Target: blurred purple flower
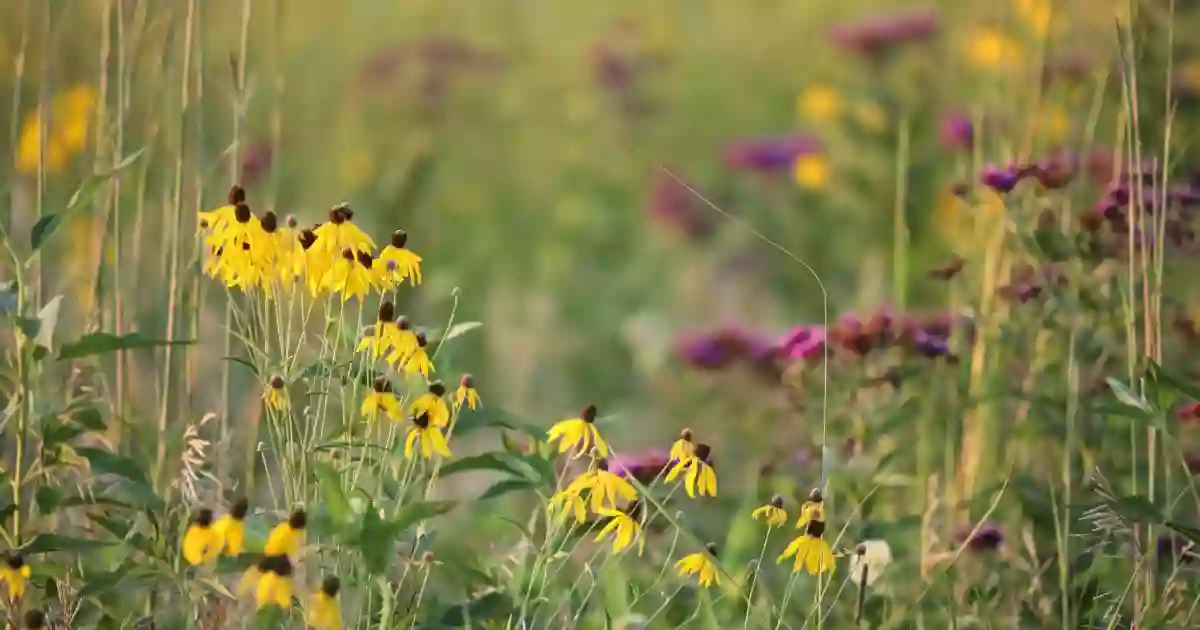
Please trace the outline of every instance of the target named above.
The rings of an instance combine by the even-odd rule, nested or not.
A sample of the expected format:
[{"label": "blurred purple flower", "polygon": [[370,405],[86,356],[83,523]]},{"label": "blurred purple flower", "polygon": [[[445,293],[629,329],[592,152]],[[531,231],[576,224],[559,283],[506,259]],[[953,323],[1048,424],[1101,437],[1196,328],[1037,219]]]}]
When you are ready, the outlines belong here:
[{"label": "blurred purple flower", "polygon": [[652,483],[670,463],[669,453],[658,448],[643,453],[632,455],[618,455],[608,460],[609,470],[622,477],[630,477],[645,485]]},{"label": "blurred purple flower", "polygon": [[1003,534],[996,524],[984,523],[976,532],[974,526],[969,524],[961,525],[955,529],[954,538],[959,544],[966,544],[969,551],[978,552],[995,551],[1003,544],[1004,538]]},{"label": "blurred purple flower", "polygon": [[939,124],[939,136],[942,147],[950,151],[968,151],[973,147],[974,139],[974,123],[967,114],[960,112],[955,112],[942,117]]},{"label": "blurred purple flower", "polygon": [[799,360],[810,361],[824,358],[826,347],[826,333],[824,327],[817,325],[799,325],[792,329],[778,342],[777,346],[781,358],[788,360]]},{"label": "blurred purple flower", "polygon": [[981,172],[980,179],[982,183],[999,193],[1004,194],[1012,191],[1024,176],[1025,171],[1019,167],[1014,166],[1000,167],[989,165],[984,167]]},{"label": "blurred purple flower", "polygon": [[845,51],[873,58],[879,60],[892,48],[905,44],[923,41],[932,38],[938,32],[938,20],[936,12],[930,8],[898,14],[874,17],[865,21],[837,26],[829,33],[833,42]]},{"label": "blurred purple flower", "polygon": [[1193,402],[1179,408],[1176,412],[1177,419],[1182,422],[1194,422],[1200,419],[1200,402]]},{"label": "blurred purple flower", "polygon": [[257,141],[250,145],[243,157],[241,167],[241,183],[245,185],[252,184],[260,179],[270,170],[273,154],[270,144],[264,141]]},{"label": "blurred purple flower", "polygon": [[795,135],[785,137],[744,139],[732,143],[725,149],[725,160],[728,167],[734,170],[744,170],[764,172],[781,172],[791,169],[797,157],[821,151],[821,142],[814,137],[806,135]]},{"label": "blurred purple flower", "polygon": [[651,182],[647,203],[647,211],[653,219],[670,228],[675,229],[691,237],[703,237],[710,233],[714,225],[713,217],[701,200],[674,178],[661,170],[656,171]]},{"label": "blurred purple flower", "polygon": [[922,332],[918,332],[913,341],[913,349],[923,357],[929,358],[950,357],[950,348],[947,338],[932,335]]},{"label": "blurred purple flower", "polygon": [[1111,182],[1116,171],[1114,157],[1112,149],[1100,147],[1090,150],[1084,160],[1084,169],[1096,183],[1107,184]]},{"label": "blurred purple flower", "polygon": [[760,361],[768,356],[766,352],[770,345],[765,340],[740,329],[730,326],[713,332],[684,335],[676,344],[677,353],[683,361],[694,367],[704,370],[722,370],[739,361]]},{"label": "blurred purple flower", "polygon": [[1170,193],[1170,199],[1186,207],[1200,205],[1200,187],[1193,183],[1174,188]]},{"label": "blurred purple flower", "polygon": [[1051,190],[1064,188],[1074,178],[1077,168],[1077,161],[1074,155],[1064,150],[1058,150],[1038,161],[1033,167],[1033,175],[1043,187]]}]

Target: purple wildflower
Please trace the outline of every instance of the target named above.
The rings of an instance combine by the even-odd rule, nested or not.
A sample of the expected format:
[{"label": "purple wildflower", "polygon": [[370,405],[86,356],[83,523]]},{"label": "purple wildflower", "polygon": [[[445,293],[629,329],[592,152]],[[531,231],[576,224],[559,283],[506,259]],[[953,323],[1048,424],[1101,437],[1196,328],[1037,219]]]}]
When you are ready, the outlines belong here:
[{"label": "purple wildflower", "polygon": [[998,550],[1003,543],[1004,537],[999,527],[991,523],[984,523],[976,532],[974,526],[969,524],[962,525],[955,529],[954,538],[960,544],[966,544],[968,549],[973,552],[985,552]]},{"label": "purple wildflower", "polygon": [[923,332],[918,332],[913,341],[913,349],[922,356],[930,359],[950,356],[950,348],[947,338],[930,335]]},{"label": "purple wildflower", "polygon": [[683,360],[694,367],[704,370],[721,370],[741,361],[767,360],[772,357],[768,352],[769,345],[766,341],[736,327],[727,327],[714,332],[684,336],[677,344],[677,352]]},{"label": "purple wildflower", "polygon": [[245,184],[251,184],[259,180],[270,170],[273,154],[271,145],[263,140],[251,144],[242,159],[240,181]]},{"label": "purple wildflower", "polygon": [[1003,167],[1003,168],[992,165],[988,165],[982,170],[980,178],[982,183],[999,193],[1004,194],[1012,191],[1023,177],[1025,173],[1023,169],[1013,166]]},{"label": "purple wildflower", "polygon": [[725,162],[730,169],[764,172],[782,172],[791,169],[797,157],[821,151],[821,144],[815,137],[804,135],[796,135],[779,138],[761,138],[742,140],[730,144],[725,150]]},{"label": "purple wildflower", "polygon": [[1043,187],[1053,190],[1065,187],[1075,177],[1077,160],[1069,151],[1060,150],[1052,153],[1036,163],[1033,167],[1033,175]]},{"label": "purple wildflower", "polygon": [[882,59],[889,50],[904,44],[925,41],[936,35],[938,28],[937,14],[931,9],[927,9],[879,17],[874,17],[865,21],[842,25],[834,28],[830,34],[833,42],[845,51],[858,54],[878,60]]},{"label": "purple wildflower", "polygon": [[708,235],[713,227],[713,219],[701,201],[674,178],[659,170],[653,177],[648,194],[647,209],[651,217],[666,226],[677,230],[691,237],[702,237]]},{"label": "purple wildflower", "polygon": [[823,326],[816,325],[801,325],[795,327],[781,339],[777,345],[780,357],[786,360],[795,360],[812,361],[824,358],[826,347],[826,333]]},{"label": "purple wildflower", "polygon": [[649,451],[634,455],[619,455],[608,459],[609,470],[614,473],[623,477],[632,478],[644,485],[652,483],[670,463],[669,454],[659,449]]},{"label": "purple wildflower", "polygon": [[972,120],[966,113],[956,112],[942,117],[939,124],[939,136],[942,147],[950,151],[968,151],[973,147],[974,139],[974,125]]}]

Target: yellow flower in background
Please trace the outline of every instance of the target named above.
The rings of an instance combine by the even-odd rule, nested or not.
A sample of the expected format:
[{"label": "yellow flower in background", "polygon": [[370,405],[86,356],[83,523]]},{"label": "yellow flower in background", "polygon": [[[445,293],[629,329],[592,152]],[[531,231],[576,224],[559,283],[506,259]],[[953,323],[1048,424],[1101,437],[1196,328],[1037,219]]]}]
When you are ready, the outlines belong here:
[{"label": "yellow flower in background", "polygon": [[794,556],[793,572],[805,571],[814,575],[824,572],[832,572],[835,568],[835,560],[830,546],[823,538],[826,525],[822,493],[818,490],[814,489],[801,509],[801,516],[796,526],[804,532],[791,542],[785,550],[777,559],[777,563]]},{"label": "yellow flower in background", "polygon": [[828,122],[840,117],[843,108],[841,94],[833,87],[822,84],[818,84],[806,88],[799,97],[797,103],[797,109],[800,119],[811,122]]},{"label": "yellow flower in background", "polygon": [[853,107],[852,112],[855,119],[861,127],[874,133],[879,133],[885,131],[888,127],[888,115],[886,110],[878,103],[874,101],[858,101]]},{"label": "yellow flower in background", "polygon": [[580,496],[584,490],[590,490],[589,503],[593,512],[600,514],[605,507],[615,509],[623,502],[632,502],[636,500],[638,495],[635,487],[624,478],[607,470],[607,461],[602,458],[597,460],[595,466],[579,476],[570,484],[565,492],[572,492]]},{"label": "yellow flower in background", "polygon": [[1063,106],[1056,104],[1042,104],[1034,114],[1033,129],[1036,139],[1044,140],[1051,144],[1061,143],[1068,135],[1070,128],[1070,119],[1069,114]]},{"label": "yellow flower in background", "polygon": [[198,565],[214,559],[219,555],[223,547],[223,541],[218,531],[213,527],[214,517],[212,510],[206,508],[198,511],[196,516],[188,526],[182,542],[182,552],[185,560],[192,565]]},{"label": "yellow flower in background", "polygon": [[787,513],[784,509],[784,498],[780,495],[774,495],[768,503],[752,511],[751,516],[756,520],[762,519],[768,526],[777,526],[781,525],[787,521]]},{"label": "yellow flower in background", "polygon": [[62,169],[69,158],[85,149],[96,104],[96,93],[90,86],[80,85],[68,89],[55,97],[51,103],[49,119],[45,118],[42,108],[28,115],[22,125],[16,153],[16,166],[18,171],[25,174],[37,173],[43,152],[45,168],[49,172],[55,172]]},{"label": "yellow flower in background", "polygon": [[238,557],[244,550],[245,530],[244,521],[248,511],[248,499],[242,498],[235,502],[229,513],[220,517],[214,525],[214,529],[223,542],[222,547],[228,557]]},{"label": "yellow flower in background", "polygon": [[318,630],[339,630],[341,626],[341,617],[340,602],[338,597],[340,590],[340,578],[331,575],[325,577],[319,590],[313,595],[307,610],[307,623]]},{"label": "yellow flower in background", "polygon": [[641,526],[637,519],[642,505],[635,501],[624,511],[607,508],[600,508],[598,514],[609,519],[608,522],[595,538],[597,542],[613,534],[613,553],[619,553],[628,547],[636,541],[638,545],[638,555],[640,556],[644,553],[645,541],[641,536]]},{"label": "yellow flower in background", "polygon": [[1046,36],[1050,29],[1052,13],[1052,0],[1015,0],[1015,6],[1018,13],[1027,24],[1033,33],[1040,37]]},{"label": "yellow flower in background", "polygon": [[441,381],[435,381],[429,384],[427,392],[416,398],[410,406],[409,414],[415,417],[424,415],[428,416],[429,423],[435,427],[443,428],[449,425],[450,415],[450,410],[444,399],[447,390]]},{"label": "yellow flower in background", "polygon": [[706,444],[696,444],[693,455],[674,462],[665,479],[667,483],[671,482],[682,473],[685,473],[684,484],[688,497],[695,498],[698,492],[700,496],[717,496],[717,479],[711,461],[711,447]]},{"label": "yellow flower in background", "polygon": [[273,528],[268,537],[264,552],[265,556],[275,556],[282,555],[294,557],[298,555],[303,541],[307,520],[307,515],[304,509],[296,509],[289,517],[289,519]]},{"label": "yellow flower in background", "polygon": [[827,184],[831,175],[829,165],[823,156],[818,153],[807,153],[796,158],[794,165],[794,177],[797,184],[802,188],[810,190],[816,190],[824,188]]},{"label": "yellow flower in background", "polygon": [[709,542],[705,547],[705,551],[691,554],[678,561],[675,566],[680,577],[697,576],[699,585],[707,588],[713,584],[720,585],[720,579],[717,568],[713,560],[717,552],[715,544]]},{"label": "yellow flower in background", "polygon": [[9,550],[0,564],[0,583],[6,583],[8,598],[10,602],[22,597],[26,589],[27,582],[31,575],[31,569],[25,562],[23,557],[19,551]]},{"label": "yellow flower in background", "polygon": [[1019,43],[1008,35],[995,27],[988,26],[976,30],[967,41],[967,57],[971,64],[978,69],[988,71],[1006,70],[1012,68],[1020,60],[1021,52]]},{"label": "yellow flower in background", "polygon": [[399,420],[402,415],[399,402],[392,390],[392,385],[385,376],[379,376],[374,380],[372,390],[365,396],[360,409],[360,415],[369,420],[375,420],[382,411],[389,419]]},{"label": "yellow flower in background", "polygon": [[672,444],[669,453],[669,461],[681,461],[694,455],[693,433],[690,429],[686,428],[681,431],[680,437]]},{"label": "yellow flower in background", "polygon": [[552,426],[548,433],[548,442],[559,441],[559,453],[564,453],[573,448],[575,449],[575,458],[589,452],[593,445],[601,457],[606,457],[609,451],[607,445],[595,424],[598,411],[596,405],[588,405],[582,412],[580,417],[563,420]]},{"label": "yellow flower in background", "polygon": [[438,427],[431,422],[428,414],[423,414],[412,418],[413,425],[405,442],[405,456],[408,460],[413,458],[416,446],[420,447],[422,457],[427,460],[432,459],[434,454],[447,458],[452,456],[445,438]]},{"label": "yellow flower in background", "polygon": [[454,395],[454,403],[456,408],[461,408],[465,405],[474,411],[480,403],[480,397],[474,386],[473,376],[469,374],[464,374],[460,380],[460,384]]},{"label": "yellow flower in background", "polygon": [[1200,57],[1196,57],[1185,61],[1181,63],[1177,74],[1180,87],[1192,92],[1200,92]]},{"label": "yellow flower in background", "polygon": [[288,408],[288,402],[285,387],[285,383],[282,377],[278,375],[273,375],[268,383],[268,387],[263,391],[263,400],[269,408],[279,411],[284,410]]},{"label": "yellow flower in background", "polygon": [[256,608],[260,610],[268,606],[275,605],[285,610],[290,609],[292,603],[293,585],[293,568],[287,555],[279,554],[270,554],[264,556],[257,564],[245,573],[239,585],[239,594],[244,595],[253,590],[255,594]]}]

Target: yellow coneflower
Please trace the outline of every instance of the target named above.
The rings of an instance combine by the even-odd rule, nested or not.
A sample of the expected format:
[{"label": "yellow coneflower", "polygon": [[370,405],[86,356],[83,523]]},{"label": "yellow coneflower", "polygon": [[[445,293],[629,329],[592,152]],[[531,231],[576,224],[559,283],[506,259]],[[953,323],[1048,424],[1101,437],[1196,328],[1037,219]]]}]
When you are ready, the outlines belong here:
[{"label": "yellow coneflower", "polygon": [[584,489],[573,484],[553,495],[547,503],[547,510],[549,514],[556,516],[560,522],[565,522],[568,516],[573,515],[577,523],[584,523],[587,519],[587,504],[581,494]]},{"label": "yellow coneflower", "polygon": [[248,499],[243,497],[237,500],[232,507],[229,513],[221,516],[214,525],[214,529],[223,542],[222,547],[228,557],[237,557],[244,551],[245,529],[244,521],[248,511]]},{"label": "yellow coneflower", "polygon": [[407,374],[418,374],[427,379],[429,374],[435,370],[427,351],[427,339],[424,332],[417,332],[415,335],[415,347],[411,349],[411,352],[404,362],[403,367],[403,371]]},{"label": "yellow coneflower", "polygon": [[372,334],[363,336],[356,348],[356,352],[366,352],[374,360],[388,353],[396,346],[400,332],[395,320],[394,305],[389,301],[383,301],[380,306]]},{"label": "yellow coneflower", "polygon": [[353,297],[362,302],[374,286],[374,278],[372,274],[372,268],[373,260],[370,254],[364,251],[357,251],[350,247],[342,249],[342,254],[325,273],[321,281],[321,288],[341,294],[343,303]]},{"label": "yellow coneflower", "polygon": [[269,408],[281,411],[288,408],[288,401],[286,393],[284,379],[279,375],[274,375],[269,379],[268,386],[263,393],[263,399]]},{"label": "yellow coneflower", "polygon": [[832,86],[821,84],[807,87],[801,94],[797,101],[797,111],[801,119],[810,122],[829,122],[838,118],[842,112],[842,103],[841,94]]},{"label": "yellow coneflower", "polygon": [[43,164],[47,172],[55,172],[64,167],[69,157],[85,150],[96,99],[95,91],[89,86],[80,84],[56,96],[51,104],[48,120],[42,109],[30,114],[22,124],[15,157],[17,171],[26,174],[36,173]]},{"label": "yellow coneflower", "polygon": [[267,556],[284,555],[294,557],[298,556],[304,537],[304,532],[307,522],[307,515],[304,509],[300,508],[294,510],[287,520],[277,525],[270,533],[263,553]]},{"label": "yellow coneflower", "polygon": [[712,559],[716,557],[717,549],[715,543],[708,543],[705,547],[705,551],[694,553],[684,557],[675,564],[680,578],[696,575],[699,586],[708,587],[714,584],[720,586],[720,577],[716,566]]},{"label": "yellow coneflower", "polygon": [[480,398],[474,386],[474,381],[471,374],[465,374],[461,377],[459,386],[456,390],[454,396],[454,403],[456,408],[461,408],[465,405],[474,411],[480,403]]},{"label": "yellow coneflower", "polygon": [[415,447],[419,444],[422,456],[426,459],[432,459],[434,453],[446,458],[453,456],[447,443],[439,428],[431,422],[427,413],[412,418],[414,425],[411,429],[405,443],[405,457],[409,459],[413,458]]},{"label": "yellow coneflower", "polygon": [[276,253],[274,266],[277,273],[275,275],[281,289],[286,290],[291,290],[295,283],[298,276],[295,265],[297,256],[304,252],[298,240],[298,220],[293,216],[289,215],[285,220],[285,224],[274,233],[275,242],[273,246]]},{"label": "yellow coneflower", "polygon": [[360,409],[361,415],[369,420],[374,420],[381,410],[386,416],[394,420],[398,420],[402,417],[400,405],[392,390],[392,385],[385,376],[379,376],[374,381],[372,391],[368,392],[364,399]]},{"label": "yellow coneflower", "polygon": [[214,237],[214,242],[223,242],[225,237],[225,231],[235,220],[234,213],[237,205],[245,203],[246,199],[246,194],[243,188],[235,184],[231,188],[227,196],[227,204],[210,211],[204,211],[198,212],[198,223],[202,234]]},{"label": "yellow coneflower", "polygon": [[396,369],[406,365],[409,360],[419,349],[423,351],[424,347],[421,342],[424,338],[424,334],[415,332],[409,319],[402,315],[395,320],[395,334],[392,340],[391,352],[387,356],[385,360]]},{"label": "yellow coneflower", "polygon": [[341,614],[339,596],[341,583],[338,577],[331,575],[324,578],[321,586],[313,596],[307,611],[307,623],[318,630],[339,630],[341,626]]},{"label": "yellow coneflower", "polygon": [[835,560],[830,546],[822,537],[825,530],[825,516],[822,493],[815,488],[801,509],[801,516],[796,526],[804,531],[800,536],[793,540],[778,558],[777,563],[794,556],[793,573],[803,570],[814,575],[824,572],[832,572],[835,568]]},{"label": "yellow coneflower", "polygon": [[1009,36],[993,26],[988,26],[976,30],[970,37],[967,43],[967,55],[969,60],[976,68],[987,71],[992,71],[1010,69],[1019,62],[1021,53],[1020,45]]},{"label": "yellow coneflower", "polygon": [[781,525],[787,521],[787,513],[784,509],[784,500],[782,496],[777,494],[773,496],[768,503],[752,511],[751,516],[756,520],[761,519],[770,526],[777,526]]},{"label": "yellow coneflower", "polygon": [[[213,230],[205,240],[206,244],[224,250],[224,254],[229,254],[233,251],[256,251],[265,247],[264,243],[267,239],[266,233],[262,229],[260,219],[254,215],[250,208],[245,202],[235,204],[232,214],[233,220],[224,225],[222,230],[218,231]],[[250,256],[247,252],[246,259],[250,261]]]},{"label": "yellow coneflower", "polygon": [[412,403],[409,410],[409,414],[414,417],[428,415],[429,422],[433,427],[443,428],[449,426],[450,411],[444,399],[446,389],[442,381],[435,381],[429,384],[427,392],[416,398]]},{"label": "yellow coneflower", "polygon": [[194,518],[187,528],[182,543],[182,552],[185,560],[192,565],[198,565],[216,558],[222,549],[223,541],[213,525],[214,521],[214,516],[211,509],[204,508],[199,510]]},{"label": "yellow coneflower", "polygon": [[314,230],[316,238],[315,247],[320,251],[331,253],[338,252],[348,248],[356,253],[361,252],[370,253],[375,250],[375,243],[370,237],[353,223],[353,212],[348,204],[343,203],[331,209],[329,213],[329,220]]},{"label": "yellow coneflower", "polygon": [[593,511],[599,514],[604,507],[615,508],[623,502],[631,502],[637,499],[637,489],[624,478],[609,471],[607,462],[604,458],[600,458],[595,461],[595,465],[572,481],[568,488],[577,494],[581,494],[585,489],[590,491],[589,503]]},{"label": "yellow coneflower", "polygon": [[669,461],[681,461],[690,457],[694,454],[693,434],[690,428],[686,428],[681,431],[679,438],[672,444],[669,453]]},{"label": "yellow coneflower", "polygon": [[594,540],[599,542],[610,534],[614,534],[612,553],[619,553],[636,541],[638,545],[638,555],[642,556],[645,546],[645,541],[641,534],[641,526],[638,520],[641,510],[641,503],[635,500],[626,510],[617,510],[609,508],[601,508],[597,514],[610,519]]},{"label": "yellow coneflower", "polygon": [[819,153],[814,152],[801,155],[795,159],[793,172],[795,181],[800,187],[811,190],[817,190],[825,187],[830,179],[830,169],[826,159]]},{"label": "yellow coneflower", "polygon": [[25,593],[27,582],[31,575],[31,569],[25,562],[21,553],[12,549],[4,555],[3,561],[0,565],[0,581],[6,584],[9,601],[13,601],[21,597]]},{"label": "yellow coneflower", "polygon": [[46,621],[46,616],[41,610],[35,609],[27,610],[23,617],[23,627],[29,630],[39,630],[45,627]]},{"label": "yellow coneflower", "polygon": [[420,264],[422,260],[420,256],[406,248],[408,235],[404,230],[394,232],[388,245],[380,252],[379,259],[385,263],[394,263],[394,266],[389,266],[389,270],[392,280],[398,284],[408,278],[411,285],[415,286],[422,283]]},{"label": "yellow coneflower", "polygon": [[297,241],[301,251],[294,256],[294,271],[298,277],[304,278],[304,283],[312,297],[319,297],[325,289],[322,282],[326,274],[341,255],[341,251],[332,253],[319,250],[315,247],[316,237],[313,229],[302,229],[299,234]]},{"label": "yellow coneflower", "polygon": [[275,605],[285,610],[291,609],[293,590],[293,569],[289,556],[281,554],[267,554],[253,567],[245,573],[239,585],[238,593],[244,595],[253,590],[255,594],[256,608],[260,610],[268,606]]},{"label": "yellow coneflower", "polygon": [[601,457],[607,457],[609,450],[607,445],[595,424],[598,411],[596,405],[590,404],[583,409],[580,417],[563,420],[552,426],[548,432],[548,442],[559,441],[559,453],[564,453],[573,448],[576,450],[574,457],[578,457],[590,451],[593,446]]},{"label": "yellow coneflower", "polygon": [[711,458],[711,448],[706,444],[697,444],[692,456],[674,462],[665,479],[669,483],[682,473],[686,473],[684,480],[685,489],[689,497],[695,498],[697,491],[702,496],[706,495],[715,497],[717,493],[717,481]]}]

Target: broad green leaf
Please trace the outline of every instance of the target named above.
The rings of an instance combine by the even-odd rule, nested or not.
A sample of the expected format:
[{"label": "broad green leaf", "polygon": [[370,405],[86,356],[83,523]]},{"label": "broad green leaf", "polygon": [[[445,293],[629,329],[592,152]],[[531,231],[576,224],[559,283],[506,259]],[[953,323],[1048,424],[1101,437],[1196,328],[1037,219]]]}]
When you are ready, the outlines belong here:
[{"label": "broad green leaf", "polygon": [[537,488],[537,484],[521,479],[510,479],[499,481],[493,484],[479,496],[477,500],[481,501],[496,498],[512,492]]},{"label": "broad green leaf", "polygon": [[127,560],[113,571],[89,572],[84,575],[83,587],[76,596],[81,600],[101,595],[117,587],[120,583],[138,564],[132,560]]},{"label": "broad green leaf", "polygon": [[381,519],[375,506],[369,506],[363,516],[358,542],[365,566],[370,573],[379,574],[385,572],[389,564],[395,555],[395,548],[396,536],[400,529],[391,527],[391,523]]},{"label": "broad green leaf", "polygon": [[114,474],[133,482],[147,487],[151,486],[148,478],[145,473],[133,459],[124,456],[115,454],[105,450],[89,447],[79,447],[75,450],[79,455],[87,459],[94,472],[104,474]]},{"label": "broad green leaf", "polygon": [[79,210],[89,204],[105,183],[119,172],[131,165],[141,156],[144,150],[139,150],[122,159],[113,169],[106,172],[94,174],[88,177],[73,194],[64,210],[59,213],[46,215],[37,221],[31,230],[30,237],[31,249],[36,253],[55,232],[64,221],[72,216]]},{"label": "broad green leaf", "polygon": [[482,327],[484,323],[477,321],[469,321],[452,325],[442,336],[434,335],[430,342],[443,342],[451,340],[463,335],[475,329]]},{"label": "broad green leaf", "polygon": [[99,332],[88,334],[74,341],[63,345],[57,360],[66,360],[124,350],[138,349],[172,345],[188,345],[194,343],[194,340],[161,340],[144,338],[139,333],[132,333],[124,335],[114,335],[110,333]]},{"label": "broad green leaf", "polygon": [[29,555],[40,553],[57,552],[81,552],[110,546],[115,543],[56,534],[40,534],[34,537],[21,547],[22,553]]},{"label": "broad green leaf", "polygon": [[354,517],[351,506],[342,489],[340,476],[336,470],[323,462],[315,462],[314,471],[318,481],[325,507],[333,520],[338,524],[350,523]]},{"label": "broad green leaf", "polygon": [[1187,379],[1178,377],[1164,370],[1155,364],[1151,364],[1151,373],[1156,380],[1171,389],[1195,401],[1200,401],[1200,385],[1191,382]]},{"label": "broad green leaf", "polygon": [[411,526],[432,518],[448,513],[456,506],[457,502],[453,501],[421,501],[407,503],[400,509],[395,519],[391,520],[391,528],[397,534],[406,530]]},{"label": "broad green leaf", "polygon": [[38,512],[44,515],[51,514],[58,509],[61,504],[64,497],[62,491],[51,486],[43,485],[38,487],[35,493],[35,500],[38,508]]},{"label": "broad green leaf", "polygon": [[240,357],[223,357],[223,360],[239,364],[249,369],[256,377],[259,376],[257,367],[247,359]]},{"label": "broad green leaf", "polygon": [[1200,544],[1200,528],[1192,526],[1184,525],[1180,523],[1172,521],[1166,521],[1165,526],[1185,537],[1194,543]]},{"label": "broad green leaf", "polygon": [[1116,513],[1129,520],[1142,523],[1155,524],[1163,524],[1165,519],[1158,507],[1146,498],[1139,496],[1119,497],[1107,502],[1110,508]]},{"label": "broad green leaf", "polygon": [[53,338],[58,321],[63,296],[57,295],[48,302],[39,312],[37,317],[39,324],[37,333],[33,340],[35,346],[34,351],[34,359],[41,359],[53,346]]},{"label": "broad green leaf", "polygon": [[92,431],[105,431],[107,426],[98,410],[91,406],[81,408],[74,412],[71,419],[76,423],[85,428]]},{"label": "broad green leaf", "polygon": [[1153,412],[1151,405],[1141,396],[1134,392],[1127,386],[1114,378],[1109,377],[1105,380],[1116,397],[1122,404],[1139,409],[1145,412]]},{"label": "broad green leaf", "polygon": [[455,460],[441,468],[440,476],[444,478],[462,472],[488,470],[508,473],[515,476],[527,476],[518,471],[511,463],[509,457],[502,457],[497,453],[486,453],[478,455],[465,457]]}]

